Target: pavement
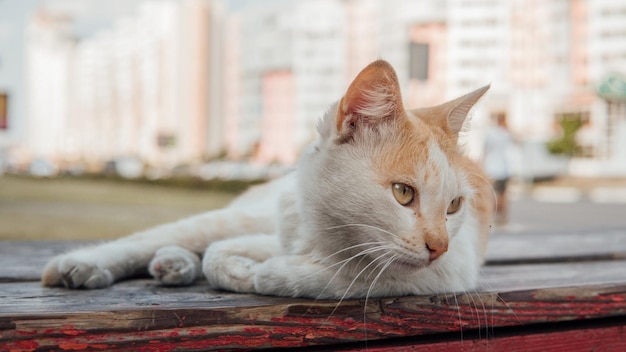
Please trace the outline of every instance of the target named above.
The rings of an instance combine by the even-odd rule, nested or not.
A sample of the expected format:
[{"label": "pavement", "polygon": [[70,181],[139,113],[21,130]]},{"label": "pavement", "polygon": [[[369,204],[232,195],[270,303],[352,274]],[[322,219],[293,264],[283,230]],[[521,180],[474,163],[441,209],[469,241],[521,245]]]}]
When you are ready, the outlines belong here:
[{"label": "pavement", "polygon": [[591,234],[603,231],[626,231],[626,179],[604,178],[562,178],[554,180],[530,184],[513,181],[510,186],[510,206],[509,221],[506,225],[495,227],[495,233],[527,233],[582,232]]},{"label": "pavement", "polygon": [[557,203],[571,203],[585,201],[602,204],[626,204],[626,178],[583,178],[566,177],[553,180],[529,184],[521,182],[512,182],[510,186],[511,196],[512,199],[531,199],[538,202]]}]

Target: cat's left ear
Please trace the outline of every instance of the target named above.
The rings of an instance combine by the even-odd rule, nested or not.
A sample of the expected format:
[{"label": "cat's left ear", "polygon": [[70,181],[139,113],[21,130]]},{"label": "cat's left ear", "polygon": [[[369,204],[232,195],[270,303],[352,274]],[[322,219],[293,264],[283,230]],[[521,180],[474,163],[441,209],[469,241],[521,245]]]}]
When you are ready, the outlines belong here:
[{"label": "cat's left ear", "polygon": [[[465,95],[443,104],[438,107],[447,113],[447,119],[443,120],[444,125],[443,128],[451,134],[452,138],[456,141],[465,121],[466,118],[469,112],[482,96],[487,92],[491,85],[487,85]],[[439,121],[440,124],[443,121]]]},{"label": "cat's left ear", "polygon": [[379,124],[392,119],[399,115],[404,113],[398,80],[395,72],[391,65],[382,59],[370,64],[359,73],[349,87],[345,95],[339,103],[336,122],[336,127],[341,140],[350,136],[358,126]]}]

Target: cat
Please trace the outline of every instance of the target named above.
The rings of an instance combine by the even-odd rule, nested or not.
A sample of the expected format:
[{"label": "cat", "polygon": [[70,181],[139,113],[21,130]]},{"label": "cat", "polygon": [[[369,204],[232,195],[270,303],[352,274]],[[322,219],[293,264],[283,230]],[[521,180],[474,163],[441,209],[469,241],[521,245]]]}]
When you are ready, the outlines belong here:
[{"label": "cat", "polygon": [[53,258],[43,270],[42,283],[46,286],[64,286],[68,288],[103,288],[146,269],[162,285],[188,285],[204,275],[213,288],[243,293],[333,299],[428,294],[465,291],[475,288],[484,258],[494,208],[491,185],[478,165],[463,155],[457,141],[469,111],[487,90],[488,86],[438,106],[407,111],[403,107],[397,75],[389,63],[378,59],[359,73],[340,100],[332,105],[318,124],[319,139],[302,153],[295,171],[281,178],[250,189],[227,207],[157,227],[106,243],[73,251]]}]

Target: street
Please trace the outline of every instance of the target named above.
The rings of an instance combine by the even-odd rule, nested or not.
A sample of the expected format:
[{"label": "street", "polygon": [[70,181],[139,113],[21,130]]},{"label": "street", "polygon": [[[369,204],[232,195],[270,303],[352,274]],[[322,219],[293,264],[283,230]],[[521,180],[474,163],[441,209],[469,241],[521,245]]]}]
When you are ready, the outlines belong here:
[{"label": "street", "polygon": [[523,197],[519,199],[511,201],[510,223],[506,227],[496,229],[495,233],[504,232],[522,233],[529,232],[561,232],[565,231],[582,232],[596,230],[623,229],[626,231],[626,203],[596,203],[586,199],[570,202],[553,202],[537,201],[530,197]]}]

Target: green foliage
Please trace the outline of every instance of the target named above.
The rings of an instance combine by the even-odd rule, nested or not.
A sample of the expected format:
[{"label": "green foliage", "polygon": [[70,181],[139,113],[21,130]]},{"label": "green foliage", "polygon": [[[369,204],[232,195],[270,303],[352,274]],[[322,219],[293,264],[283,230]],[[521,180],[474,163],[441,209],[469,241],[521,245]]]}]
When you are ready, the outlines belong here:
[{"label": "green foliage", "polygon": [[549,141],[547,145],[548,150],[551,154],[567,156],[574,156],[580,148],[575,139],[576,132],[583,125],[579,115],[574,114],[570,115],[566,114],[560,122],[562,133],[560,136]]}]

